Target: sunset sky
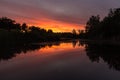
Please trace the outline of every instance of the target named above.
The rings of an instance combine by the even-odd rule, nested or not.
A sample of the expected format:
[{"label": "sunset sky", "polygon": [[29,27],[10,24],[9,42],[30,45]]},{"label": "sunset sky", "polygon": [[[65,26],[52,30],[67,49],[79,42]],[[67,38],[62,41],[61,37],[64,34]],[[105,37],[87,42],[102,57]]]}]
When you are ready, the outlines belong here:
[{"label": "sunset sky", "polygon": [[5,16],[10,18],[16,20],[16,22],[22,23],[25,22],[30,25],[34,25],[39,26],[46,29],[53,29],[54,32],[69,32],[73,30],[71,29],[76,29],[76,30],[80,29],[84,29],[84,26],[86,22],[91,15],[95,15],[100,14],[101,17],[104,17],[108,12],[110,8],[116,8],[120,7],[120,0],[0,0],[0,17]]}]

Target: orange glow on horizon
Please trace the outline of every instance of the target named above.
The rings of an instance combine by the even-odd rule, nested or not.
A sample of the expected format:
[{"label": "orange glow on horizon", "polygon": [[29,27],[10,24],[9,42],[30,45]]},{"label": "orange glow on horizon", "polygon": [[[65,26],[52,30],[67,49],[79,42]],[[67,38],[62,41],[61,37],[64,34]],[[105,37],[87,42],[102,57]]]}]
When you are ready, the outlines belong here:
[{"label": "orange glow on horizon", "polygon": [[22,18],[13,18],[17,21],[16,22],[22,23],[20,24],[24,23],[24,22],[30,26],[38,26],[38,27],[46,29],[46,30],[51,29],[54,31],[52,32],[71,32],[74,28],[77,32],[77,30],[84,30],[84,26],[86,25],[81,24],[69,23],[63,22],[52,20],[47,19],[37,20],[32,20],[28,19],[24,18],[26,19]]}]

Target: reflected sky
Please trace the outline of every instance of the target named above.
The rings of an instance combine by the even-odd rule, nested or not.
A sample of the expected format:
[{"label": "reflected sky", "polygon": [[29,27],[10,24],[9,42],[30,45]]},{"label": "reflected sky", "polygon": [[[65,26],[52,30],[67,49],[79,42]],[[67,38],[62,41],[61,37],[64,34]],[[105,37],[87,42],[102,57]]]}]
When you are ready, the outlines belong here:
[{"label": "reflected sky", "polygon": [[[12,58],[6,60],[2,60],[0,63],[0,76],[1,80],[81,80],[79,79],[85,80],[89,80],[87,79],[94,80],[119,80],[120,78],[120,71],[116,69],[115,70],[115,66],[119,67],[119,64],[120,60],[117,58],[115,57],[119,57],[119,54],[112,54],[120,47],[116,46],[113,50],[112,47],[114,46],[108,47],[104,45],[97,45],[87,44],[87,47],[83,42],[75,41],[71,41],[67,42],[60,42],[36,44],[40,46],[38,49],[38,47],[34,48],[35,49],[28,47],[32,50],[30,50],[27,48],[26,47],[27,51],[21,51],[20,55],[16,53],[16,57],[12,57]],[[113,65],[113,68],[109,68],[109,65]],[[111,53],[110,53],[113,57],[107,54],[109,54],[109,49]],[[99,57],[99,63],[96,59]],[[104,51],[104,53],[102,54],[100,53]]]}]

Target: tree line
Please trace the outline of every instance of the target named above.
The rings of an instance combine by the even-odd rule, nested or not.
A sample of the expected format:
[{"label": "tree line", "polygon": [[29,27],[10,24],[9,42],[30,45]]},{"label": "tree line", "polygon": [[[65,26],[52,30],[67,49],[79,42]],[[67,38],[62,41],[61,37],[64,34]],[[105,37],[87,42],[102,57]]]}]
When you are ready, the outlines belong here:
[{"label": "tree line", "polygon": [[110,40],[120,40],[120,8],[116,8],[114,9],[110,9],[110,10],[107,16],[106,16],[101,20],[99,15],[95,16],[91,16],[87,22],[86,24],[84,33],[81,33],[81,37],[80,35],[81,38],[94,39]]},{"label": "tree line", "polygon": [[47,30],[39,27],[40,26],[29,26],[25,23],[23,23],[21,24],[16,22],[16,21],[6,17],[1,17],[0,20],[0,43],[4,43],[5,45],[5,42],[8,46],[8,43],[12,44],[21,43],[19,44],[24,43],[37,42],[52,41],[56,41],[70,39],[75,39],[79,37],[79,36],[74,28],[72,32],[64,32],[56,33],[51,30],[52,29]]}]

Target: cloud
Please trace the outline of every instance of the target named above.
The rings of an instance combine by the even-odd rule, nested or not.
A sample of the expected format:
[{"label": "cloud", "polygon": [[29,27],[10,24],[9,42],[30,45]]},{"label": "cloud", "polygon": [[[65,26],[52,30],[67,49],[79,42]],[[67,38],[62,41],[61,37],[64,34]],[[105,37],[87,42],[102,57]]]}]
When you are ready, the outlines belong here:
[{"label": "cloud", "polygon": [[3,16],[15,17],[20,17],[29,19],[34,20],[38,20],[40,21],[45,19],[49,19],[57,21],[66,23],[81,24],[85,24],[88,19],[91,15],[95,15],[99,14],[103,17],[107,14],[109,9],[111,8],[115,8],[120,6],[120,0],[88,0],[0,0],[0,14]]}]

